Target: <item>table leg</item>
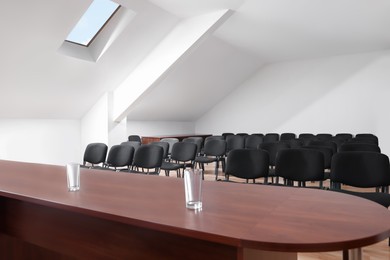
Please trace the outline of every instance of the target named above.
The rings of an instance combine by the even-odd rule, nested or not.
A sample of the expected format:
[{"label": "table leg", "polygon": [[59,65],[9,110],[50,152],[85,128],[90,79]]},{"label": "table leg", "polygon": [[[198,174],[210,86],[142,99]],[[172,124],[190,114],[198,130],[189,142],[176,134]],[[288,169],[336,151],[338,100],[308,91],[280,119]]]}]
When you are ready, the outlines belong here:
[{"label": "table leg", "polygon": [[344,250],[343,253],[343,260],[362,260],[362,249],[360,248],[354,248],[356,249]]}]

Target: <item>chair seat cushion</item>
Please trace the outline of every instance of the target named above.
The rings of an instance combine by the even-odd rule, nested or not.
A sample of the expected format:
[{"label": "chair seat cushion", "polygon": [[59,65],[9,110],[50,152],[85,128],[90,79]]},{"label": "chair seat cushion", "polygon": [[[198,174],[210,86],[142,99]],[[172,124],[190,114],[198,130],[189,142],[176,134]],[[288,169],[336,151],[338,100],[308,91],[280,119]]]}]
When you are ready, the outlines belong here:
[{"label": "chair seat cushion", "polygon": [[171,162],[163,162],[161,166],[161,169],[164,170],[177,170],[183,168],[184,168],[184,164],[175,163]]},{"label": "chair seat cushion", "polygon": [[217,158],[213,157],[199,156],[197,157],[196,157],[195,161],[201,163],[209,163],[217,161]]}]

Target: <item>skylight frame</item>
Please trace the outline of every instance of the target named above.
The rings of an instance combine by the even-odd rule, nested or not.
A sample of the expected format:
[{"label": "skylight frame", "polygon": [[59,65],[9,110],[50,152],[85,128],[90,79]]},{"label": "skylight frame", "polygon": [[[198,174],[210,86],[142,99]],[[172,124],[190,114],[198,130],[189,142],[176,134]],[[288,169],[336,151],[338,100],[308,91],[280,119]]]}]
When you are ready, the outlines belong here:
[{"label": "skylight frame", "polygon": [[[65,42],[67,42],[85,47],[89,47],[98,36],[101,32],[115,15],[121,7],[121,6],[119,3],[116,9],[115,9],[109,17],[103,24],[100,28],[89,41],[87,44],[83,44],[83,43],[66,39],[65,38]],[[72,30],[72,32],[77,25],[76,23],[76,25]],[[113,2],[117,4],[117,3],[113,1],[110,2]],[[69,34],[67,38],[68,38],[70,34]],[[88,11],[87,9],[86,13]],[[80,20],[82,19],[81,17]]]}]

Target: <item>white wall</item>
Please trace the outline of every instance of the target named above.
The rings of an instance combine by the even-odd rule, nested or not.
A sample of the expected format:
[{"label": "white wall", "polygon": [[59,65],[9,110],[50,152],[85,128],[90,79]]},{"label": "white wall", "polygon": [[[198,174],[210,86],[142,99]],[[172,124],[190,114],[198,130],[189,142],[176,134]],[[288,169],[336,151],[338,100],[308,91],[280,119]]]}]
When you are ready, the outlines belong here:
[{"label": "white wall", "polygon": [[262,133],[273,132],[294,132],[298,134],[302,132],[323,133],[330,133],[349,132],[354,133],[369,132],[378,135],[381,147],[383,152],[390,155],[390,124],[387,119],[390,109],[390,51],[378,53],[369,53],[334,57],[314,60],[278,63],[265,66],[207,113],[196,122],[196,132],[219,134],[223,132],[258,132]]},{"label": "white wall", "polygon": [[195,126],[194,122],[174,121],[127,121],[127,131],[128,135],[138,135],[142,136],[159,135],[173,135],[188,134],[195,133]]},{"label": "white wall", "polygon": [[63,165],[69,162],[80,162],[80,120],[61,120],[39,119],[0,119],[0,159],[29,162]]},{"label": "white wall", "polygon": [[87,145],[90,143],[100,142],[108,145],[108,140],[109,118],[109,98],[106,92],[99,100],[86,114],[81,120],[81,148],[83,153]]}]

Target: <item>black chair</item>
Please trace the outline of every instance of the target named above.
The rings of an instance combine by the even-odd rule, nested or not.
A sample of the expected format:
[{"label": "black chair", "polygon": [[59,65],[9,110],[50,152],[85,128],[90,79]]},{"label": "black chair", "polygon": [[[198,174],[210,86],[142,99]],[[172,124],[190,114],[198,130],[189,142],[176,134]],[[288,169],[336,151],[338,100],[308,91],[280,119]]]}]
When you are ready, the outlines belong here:
[{"label": "black chair", "polygon": [[234,133],[226,132],[224,133],[222,133],[222,135],[224,138],[225,141],[227,139],[225,138],[229,135],[234,135]]},{"label": "black chair", "polygon": [[378,139],[373,138],[361,137],[357,137],[353,138],[347,141],[349,143],[369,143],[373,144],[378,145]]},{"label": "black chair", "polygon": [[312,139],[314,138],[315,140],[315,135],[311,133],[300,133],[298,137],[300,139]]},{"label": "black chair", "polygon": [[[390,178],[390,168],[389,159],[387,155],[375,152],[361,151],[352,151],[350,152],[340,152],[334,156],[332,160],[331,179],[331,190],[341,192],[360,197],[373,201],[387,208],[390,208],[390,196],[389,192]],[[349,191],[341,188],[341,184],[362,188],[375,188],[377,192],[369,192]],[[390,246],[390,237],[387,244]]]},{"label": "black chair", "polygon": [[245,144],[244,148],[249,149],[257,149],[258,145],[263,142],[263,137],[256,135],[249,135],[245,137]]},{"label": "black chair", "polygon": [[262,150],[242,149],[235,149],[230,152],[227,157],[226,172],[225,171],[226,180],[229,181],[229,176],[233,176],[239,178],[246,179],[247,184],[251,178],[255,184],[255,179],[260,178],[264,178],[264,183],[267,184],[268,183],[269,163],[269,157],[268,152]]},{"label": "black chair", "polygon": [[250,134],[246,133],[238,133],[235,135],[242,136],[246,136]]},{"label": "black chair", "polygon": [[203,156],[197,156],[194,161],[195,165],[197,163],[199,164],[203,171],[203,180],[204,178],[204,166],[205,162],[206,164],[215,162],[215,180],[218,180],[218,175],[219,163],[221,160],[223,164],[224,162],[224,158],[226,151],[226,141],[222,140],[210,140],[205,143]]},{"label": "black chair", "polygon": [[314,134],[310,133],[303,133],[299,134],[298,138],[302,141],[304,145],[308,145],[310,141],[315,140],[317,140],[316,136]]},{"label": "black chair", "polygon": [[191,142],[196,144],[197,145],[197,149],[196,154],[199,155],[200,155],[203,147],[203,138],[201,137],[189,137],[184,139],[181,141],[186,142]]},{"label": "black chair", "polygon": [[358,133],[360,134],[356,134],[355,137],[356,138],[362,138],[373,139],[377,141],[378,143],[378,137],[376,135],[369,133]]},{"label": "black chair", "polygon": [[166,176],[169,176],[170,171],[174,171],[173,170],[177,172],[177,177],[181,177],[180,169],[184,169],[183,170],[187,167],[193,167],[193,162],[195,158],[197,149],[197,145],[195,143],[189,142],[178,142],[173,145],[171,154],[170,161],[164,161],[161,166],[161,169],[165,171]]},{"label": "black chair", "polygon": [[231,151],[235,149],[243,149],[245,145],[245,137],[241,135],[230,135],[226,137],[227,149],[227,154]]},{"label": "black chair", "polygon": [[333,154],[337,152],[337,144],[332,141],[326,140],[310,140],[307,145],[310,146],[326,147],[332,150]]},{"label": "black chair", "polygon": [[222,136],[220,135],[211,135],[213,136],[209,136],[205,138],[204,143],[208,142],[206,141],[215,140],[224,140],[229,136],[231,135]]},{"label": "black chair", "polygon": [[[323,154],[324,160],[324,170],[329,171],[331,167],[331,162],[333,154],[334,154],[332,149],[327,147],[319,146],[313,146],[307,145],[309,146],[305,146],[301,147],[301,148],[314,150],[319,151]],[[327,179],[329,178],[329,174],[325,174],[325,179]]]},{"label": "black chair", "polygon": [[327,141],[332,140],[333,136],[332,134],[326,133],[318,133],[316,136],[317,139],[319,140],[323,140]]},{"label": "black chair", "polygon": [[169,144],[168,142],[164,142],[160,141],[161,142],[151,142],[150,144],[159,146],[163,148],[163,160],[165,160],[169,158],[168,154],[169,150]]},{"label": "black chair", "polygon": [[163,138],[159,141],[163,142],[167,142],[169,144],[168,155],[169,157],[171,154],[173,145],[178,142],[179,142],[179,139],[177,138]]},{"label": "black chair", "polygon": [[128,137],[128,141],[133,141],[140,142],[141,144],[142,140],[141,137],[138,135],[129,135]]},{"label": "black chair", "polygon": [[108,148],[106,144],[102,143],[91,143],[89,144],[88,144],[85,150],[83,159],[83,163],[82,167],[85,167],[92,168],[96,166],[99,166],[99,164],[103,165],[106,159],[107,152]]},{"label": "black chair", "polygon": [[[368,199],[378,203],[386,207],[390,207],[390,194],[388,194],[390,182],[390,165],[388,156],[384,154],[373,152],[368,152],[356,151],[354,152],[340,152],[334,155],[332,159],[332,164],[330,177],[331,181],[331,189],[354,195]],[[342,184],[360,188],[376,188],[376,192],[371,192],[349,191],[342,189]]]},{"label": "black chair", "polygon": [[282,141],[296,139],[296,134],[294,133],[282,133],[280,137],[281,142]]},{"label": "black chair", "polygon": [[309,181],[313,182],[315,181],[319,181],[321,189],[323,187],[324,173],[324,158],[321,152],[319,151],[308,149],[286,149],[279,151],[276,160],[275,173],[276,175],[284,178],[285,185],[294,186],[294,181],[297,181],[299,187],[306,187],[306,182]]},{"label": "black chair", "polygon": [[337,138],[341,140],[345,141],[349,140],[353,138],[353,135],[350,133],[339,133],[335,135],[335,138]]},{"label": "black chair", "polygon": [[299,139],[291,139],[287,140],[282,140],[278,142],[282,143],[286,143],[291,148],[301,148],[304,144],[303,140]]},{"label": "black chair", "polygon": [[340,152],[349,151],[368,151],[381,153],[381,150],[379,146],[374,144],[366,143],[345,143],[341,145],[339,149]]},{"label": "black chair", "polygon": [[269,133],[265,134],[264,139],[263,137],[263,142],[278,142],[280,137],[278,133]]},{"label": "black chair", "polygon": [[365,142],[377,144],[378,146],[379,142],[378,137],[376,135],[369,133],[360,133],[355,135],[355,139],[358,139],[365,140]]},{"label": "black chair", "polygon": [[155,145],[148,144],[146,145],[141,145],[137,150],[134,155],[133,164],[129,172],[134,173],[141,173],[151,175],[159,175],[163,159],[163,154],[164,152],[162,147]]},{"label": "black chair", "polygon": [[[132,164],[134,153],[134,149],[132,146],[124,145],[115,145],[110,148],[110,149],[108,153],[107,160],[104,165],[103,169],[118,171],[122,170],[121,169],[125,170],[129,170]],[[122,168],[125,167],[125,169]]]},{"label": "black chair", "polygon": [[275,175],[275,167],[276,159],[278,152],[284,149],[288,149],[290,148],[289,144],[282,142],[270,142],[268,143],[263,143],[258,146],[258,149],[264,150],[268,152],[269,154],[269,165],[270,167],[269,176],[273,177],[272,178],[272,182],[274,182],[274,177],[276,177],[276,182],[277,184],[279,180],[278,176]]},{"label": "black chair", "polygon": [[252,135],[256,135],[262,137],[264,137],[264,134],[260,133],[252,133]]},{"label": "black chair", "polygon": [[137,141],[124,141],[126,142],[122,142],[121,145],[125,145],[130,146],[134,148],[134,152],[138,151],[137,150],[141,145],[141,143]]}]

